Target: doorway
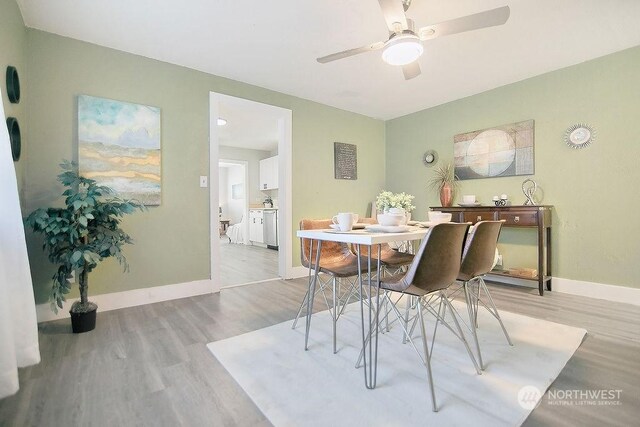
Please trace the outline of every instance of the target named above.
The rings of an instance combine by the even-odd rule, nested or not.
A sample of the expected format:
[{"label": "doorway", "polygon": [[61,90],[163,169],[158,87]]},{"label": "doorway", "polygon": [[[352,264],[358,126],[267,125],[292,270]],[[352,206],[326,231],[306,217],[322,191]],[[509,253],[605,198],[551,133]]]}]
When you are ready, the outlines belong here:
[{"label": "doorway", "polygon": [[[273,278],[292,278],[291,175],[291,151],[292,117],[291,110],[231,96],[210,92],[210,169],[209,174],[211,178],[210,195],[211,258],[211,274],[214,292],[225,286],[257,281],[254,277],[265,277],[256,274],[261,267],[272,272],[264,271]],[[248,166],[245,172],[246,180],[244,184],[245,207],[241,222],[230,221],[242,228],[243,245],[234,245],[233,251],[265,250],[259,255],[266,255],[271,261],[262,265],[253,258],[230,268],[239,271],[241,265],[244,273],[249,269],[248,274],[235,274],[224,269],[223,264],[226,257],[221,250],[221,245],[227,244],[218,233],[223,215],[232,213],[220,206],[220,170],[226,167],[230,169],[235,162],[247,162]],[[263,203],[267,198],[272,200],[277,211],[277,251],[251,241],[249,226],[250,210],[264,207]],[[261,159],[270,158],[278,171],[277,182],[268,190],[260,187],[257,167],[251,168],[250,161],[240,158],[251,150]],[[273,128],[267,141],[260,141],[262,131],[259,125],[263,121]],[[227,130],[239,125],[243,130],[242,134],[230,134]],[[221,126],[217,123],[219,118],[225,119],[226,125]],[[255,138],[257,147],[249,146]],[[273,146],[262,146],[261,143],[271,143]],[[233,192],[233,188],[227,186],[227,192]],[[232,259],[237,259],[238,255],[229,255]],[[242,193],[237,186],[236,195]]]}]

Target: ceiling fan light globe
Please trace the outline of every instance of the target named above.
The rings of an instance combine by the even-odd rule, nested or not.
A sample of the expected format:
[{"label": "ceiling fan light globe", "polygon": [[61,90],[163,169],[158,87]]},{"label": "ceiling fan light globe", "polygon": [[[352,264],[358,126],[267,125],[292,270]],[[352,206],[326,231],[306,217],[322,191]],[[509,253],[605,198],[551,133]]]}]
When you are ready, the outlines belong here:
[{"label": "ceiling fan light globe", "polygon": [[400,66],[410,64],[419,58],[423,53],[423,47],[421,42],[417,36],[413,35],[404,35],[395,37],[388,41],[382,53],[382,57],[383,61],[391,65],[396,65]]}]

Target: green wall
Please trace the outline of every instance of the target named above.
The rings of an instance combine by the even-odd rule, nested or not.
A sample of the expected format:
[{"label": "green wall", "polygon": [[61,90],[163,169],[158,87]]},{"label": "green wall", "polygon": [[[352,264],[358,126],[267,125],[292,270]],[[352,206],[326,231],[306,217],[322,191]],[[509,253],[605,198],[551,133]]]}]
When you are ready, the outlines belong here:
[{"label": "green wall", "polygon": [[[546,74],[386,122],[386,182],[389,189],[416,194],[416,217],[425,217],[428,206],[439,206],[437,194],[426,186],[434,171],[421,163],[421,155],[428,149],[436,149],[440,156],[439,164],[453,159],[453,135],[460,133],[530,119],[535,119],[535,175],[461,181],[461,194],[475,194],[483,204],[490,203],[493,195],[507,193],[514,204],[522,204],[525,200],[521,190],[521,182],[528,177],[534,179],[542,190],[544,204],[554,205],[553,222],[553,276],[577,280],[640,288],[640,223],[637,219],[640,203],[636,188],[640,180],[640,146],[635,125],[640,116],[640,46],[594,60]],[[535,267],[534,233],[523,230],[503,230],[503,243],[500,248],[505,257],[505,264]],[[563,141],[563,133],[570,125],[581,122],[593,126],[597,132],[595,142],[589,147],[579,150],[569,148]]]},{"label": "green wall", "polygon": [[[23,133],[23,159],[16,164],[25,211],[59,202],[61,189],[55,180],[60,160],[77,158],[76,96],[86,94],[160,107],[162,111],[163,204],[126,219],[124,225],[137,243],[125,249],[132,271],[124,275],[116,263],[108,260],[91,276],[92,295],[209,278],[208,190],[199,188],[198,176],[208,174],[209,90],[293,110],[293,195],[292,230],[303,217],[328,217],[343,209],[365,214],[367,205],[383,187],[416,195],[416,218],[425,218],[427,208],[438,204],[437,195],[425,186],[433,171],[423,166],[420,155],[428,149],[437,149],[443,161],[451,160],[453,134],[528,119],[536,120],[535,178],[544,192],[543,203],[554,205],[553,276],[573,279],[637,287],[640,226],[631,216],[640,206],[633,189],[640,176],[633,124],[640,115],[640,48],[635,48],[396,119],[384,122],[280,93],[158,61],[26,28],[14,1],[0,0],[0,65],[15,64],[21,72],[23,102],[14,106],[3,96],[6,112],[19,118]],[[519,187],[525,176],[462,182],[462,194],[475,194],[485,203],[495,194],[507,193],[516,204],[524,200]],[[505,230],[501,247],[507,264],[535,266],[534,236],[526,230]],[[333,145],[335,141],[358,144],[358,181],[333,179]],[[41,250],[39,238],[29,235],[28,240],[37,303],[46,302],[52,269]],[[584,150],[571,150],[562,141],[564,129],[577,122],[589,123],[597,129],[596,143]],[[293,265],[299,265],[298,243],[294,237]]]},{"label": "green wall", "polygon": [[[1,100],[3,104],[6,117],[16,117],[21,129],[22,152],[20,160],[14,163],[17,177],[19,193],[23,196],[25,174],[26,152],[28,133],[25,110],[25,100],[28,96],[25,89],[27,82],[27,75],[25,71],[27,34],[18,5],[12,0],[0,0],[0,70],[2,94]],[[8,65],[16,66],[21,84],[21,101],[17,104],[13,104],[8,100],[6,82],[6,70]],[[5,125],[4,117],[1,122]],[[25,200],[21,196],[21,201]]]},{"label": "green wall", "polygon": [[[108,260],[90,276],[92,295],[205,279],[209,277],[209,212],[208,189],[199,188],[199,175],[208,175],[209,92],[213,91],[282,107],[293,110],[293,194],[292,229],[304,217],[327,217],[342,209],[364,213],[368,202],[377,194],[384,181],[384,122],[367,117],[242,83],[181,67],[35,30],[28,29],[27,69],[29,74],[29,95],[28,110],[30,139],[25,194],[29,210],[59,202],[60,187],[55,180],[60,160],[77,158],[77,95],[84,94],[160,107],[162,116],[162,205],[126,218],[124,228],[134,237],[135,245],[124,249],[132,271],[124,275],[115,261]],[[358,144],[359,177],[358,181],[338,181],[333,178],[333,141]],[[41,249],[39,239],[31,235],[28,240],[37,303],[46,302],[52,270]],[[292,256],[294,265],[300,265],[297,239]],[[217,178],[212,177],[210,185],[217,185]]]}]

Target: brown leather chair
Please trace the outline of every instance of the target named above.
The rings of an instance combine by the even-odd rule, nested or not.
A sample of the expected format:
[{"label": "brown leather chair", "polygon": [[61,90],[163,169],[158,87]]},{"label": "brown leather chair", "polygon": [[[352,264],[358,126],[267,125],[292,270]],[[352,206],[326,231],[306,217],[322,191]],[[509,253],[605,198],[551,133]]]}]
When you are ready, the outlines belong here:
[{"label": "brown leather chair", "polygon": [[[372,246],[372,258],[377,259],[378,253],[378,246],[380,246],[380,258],[383,268],[383,272],[387,272],[392,271],[397,273],[400,268],[406,266],[410,265],[414,258],[413,254],[398,251],[398,250],[391,247],[388,243],[384,243],[384,244]],[[373,218],[361,218],[358,222],[368,224],[377,224],[377,220]],[[368,247],[362,245],[360,255],[366,257],[368,254]]]},{"label": "brown leather chair", "polygon": [[[405,274],[383,278],[380,285],[382,290],[391,291],[384,296],[390,303],[391,311],[395,313],[404,331],[405,336],[410,340],[427,369],[433,411],[437,411],[435,395],[430,363],[430,355],[423,314],[425,310],[435,315],[438,321],[446,325],[463,343],[478,373],[482,373],[479,368],[458,321],[456,312],[453,308],[444,291],[454,282],[459,273],[464,244],[469,226],[467,223],[443,223],[432,227],[429,232],[422,241],[413,261]],[[409,327],[409,319],[403,316],[391,297],[392,292],[399,293],[404,296],[405,304],[411,304],[408,300],[412,297],[416,298],[417,316],[413,318],[414,327],[417,321],[420,325],[424,356],[419,353],[412,339]],[[450,326],[444,319],[447,309],[450,313],[455,327]],[[435,308],[431,305],[438,302],[442,304]],[[445,310],[441,312],[440,307]]]},{"label": "brown leather chair", "polygon": [[[333,323],[333,353],[337,352],[336,328],[337,320],[342,313],[350,295],[359,292],[356,279],[359,275],[359,271],[367,273],[367,262],[366,257],[361,257],[361,266],[358,270],[358,257],[351,252],[347,243],[324,241],[321,247],[319,272],[330,276],[329,281],[323,281],[321,277],[318,278],[319,285],[316,290],[314,296],[321,293],[330,312]],[[301,262],[304,267],[314,270],[317,251],[317,243],[312,247],[310,239],[301,238]],[[331,219],[316,220],[304,219],[300,221],[300,230],[325,229],[330,229]],[[307,300],[310,290],[308,289],[302,302],[292,326],[295,329],[298,320],[307,304]],[[332,288],[331,305],[325,291],[330,281]],[[341,292],[341,282],[345,282],[349,285],[347,291]],[[348,278],[354,278],[351,282]]]},{"label": "brown leather chair", "polygon": [[[463,255],[463,259],[457,280],[462,283],[461,287],[448,295],[451,299],[461,288],[464,292],[469,316],[470,326],[473,334],[480,367],[484,369],[477,333],[477,314],[479,305],[484,306],[499,322],[509,345],[513,345],[483,278],[493,267],[498,238],[504,221],[482,221],[475,224],[468,236]],[[486,294],[484,298],[479,297],[482,291]]]}]

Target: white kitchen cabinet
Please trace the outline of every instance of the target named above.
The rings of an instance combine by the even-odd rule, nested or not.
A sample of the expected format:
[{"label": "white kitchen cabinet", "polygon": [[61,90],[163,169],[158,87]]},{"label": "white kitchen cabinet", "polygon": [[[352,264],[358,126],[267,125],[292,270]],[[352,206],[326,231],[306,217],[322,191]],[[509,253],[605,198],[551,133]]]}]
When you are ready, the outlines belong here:
[{"label": "white kitchen cabinet", "polygon": [[269,190],[278,188],[278,156],[275,156],[261,160],[260,161],[260,181],[259,190]]},{"label": "white kitchen cabinet", "polygon": [[250,241],[258,243],[264,243],[264,224],[263,210],[259,209],[254,210],[249,210],[249,237]]}]

